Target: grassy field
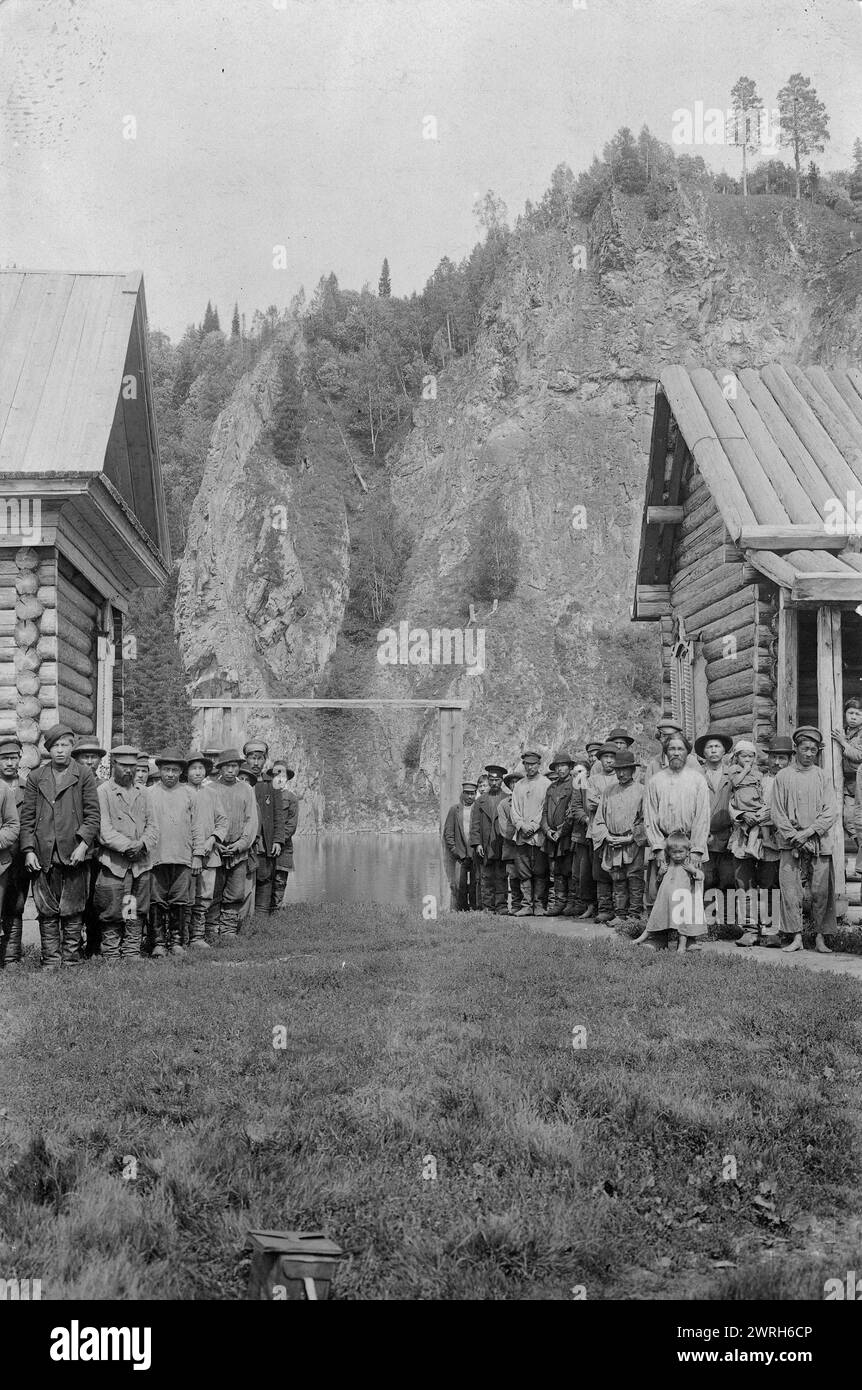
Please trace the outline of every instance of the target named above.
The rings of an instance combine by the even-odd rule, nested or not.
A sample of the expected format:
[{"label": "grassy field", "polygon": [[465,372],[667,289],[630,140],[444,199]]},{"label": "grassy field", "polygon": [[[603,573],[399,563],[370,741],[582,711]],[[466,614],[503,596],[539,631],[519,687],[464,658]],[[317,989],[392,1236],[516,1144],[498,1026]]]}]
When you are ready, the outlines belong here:
[{"label": "grassy field", "polygon": [[[579,1285],[589,1298],[822,1298],[824,1280],[860,1267],[862,992],[853,980],[730,960],[638,952],[625,942],[576,943],[532,934],[520,923],[476,914],[427,923],[404,910],[346,905],[292,909],[278,925],[260,919],[238,945],[191,959],[43,976],[32,966],[0,982],[0,1273],[41,1279],[45,1298],[237,1299],[244,1296],[250,1260],[243,1243],[250,1227],[323,1228],[350,1253],[332,1288],[338,1299],[570,1299]],[[286,1029],[287,1048],[272,1046],[278,1027]],[[573,1047],[573,1028],[585,1028],[585,1046]]]}]

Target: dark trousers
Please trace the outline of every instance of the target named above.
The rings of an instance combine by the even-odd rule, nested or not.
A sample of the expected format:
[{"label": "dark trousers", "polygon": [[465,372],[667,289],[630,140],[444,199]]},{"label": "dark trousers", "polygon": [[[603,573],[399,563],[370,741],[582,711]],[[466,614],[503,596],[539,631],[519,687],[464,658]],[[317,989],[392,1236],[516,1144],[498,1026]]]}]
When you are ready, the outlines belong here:
[{"label": "dark trousers", "polygon": [[720,889],[723,893],[735,887],[735,867],[737,862],[732,854],[726,851],[710,852],[702,866],[704,877],[704,892],[708,889]]},{"label": "dark trousers", "polygon": [[514,859],[504,860],[504,865],[507,877],[508,888],[510,893],[510,911],[518,912],[523,904],[523,899],[520,880],[517,873],[517,866]]},{"label": "dark trousers", "polygon": [[534,908],[538,905],[546,906],[548,895],[548,857],[544,850],[528,845],[517,845],[516,850],[516,863],[518,876],[520,883],[524,907]]},{"label": "dark trousers", "polygon": [[738,894],[745,893],[745,900],[737,900],[736,919],[739,924],[753,929],[758,928],[763,935],[777,936],[779,932],[779,920],[773,920],[770,911],[771,891],[778,887],[779,875],[779,860],[761,860],[748,857],[735,860],[735,886]]},{"label": "dark trousers", "polygon": [[596,903],[596,887],[592,869],[592,845],[588,842],[578,842],[573,845],[573,854],[572,875],[570,889],[570,901],[573,897],[575,907],[579,912]]},{"label": "dark trousers", "polygon": [[612,891],[613,887],[611,875],[602,866],[602,860],[604,845],[595,850],[591,845],[592,855],[592,873],[595,884],[599,912],[611,912],[613,907],[613,900]]},{"label": "dark trousers", "polygon": [[639,916],[643,908],[644,886],[644,854],[642,846],[630,864],[622,864],[611,869],[613,907],[618,916]]},{"label": "dark trousers", "polygon": [[481,861],[483,905],[485,910],[502,914],[507,911],[507,890],[505,865],[500,859],[485,860]]},{"label": "dark trousers", "polygon": [[795,858],[793,850],[781,850],[779,877],[781,900],[781,930],[798,935],[803,929],[803,899],[805,887],[809,889],[811,926],[815,932],[830,936],[837,928],[834,891],[834,873],[831,855],[814,856],[800,849]]}]

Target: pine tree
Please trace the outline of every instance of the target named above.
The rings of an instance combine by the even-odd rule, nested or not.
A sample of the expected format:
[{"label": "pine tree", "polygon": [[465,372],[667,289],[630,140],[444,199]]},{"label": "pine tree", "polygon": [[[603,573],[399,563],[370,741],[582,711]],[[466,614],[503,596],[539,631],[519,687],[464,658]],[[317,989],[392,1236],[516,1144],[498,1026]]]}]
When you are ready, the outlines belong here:
[{"label": "pine tree", "polygon": [[382,298],[389,298],[391,294],[391,290],[390,273],[388,259],[384,258],[380,274],[378,288],[378,295]]},{"label": "pine tree", "polygon": [[277,461],[286,467],[295,464],[297,449],[305,423],[305,415],[302,396],[302,389],[298,375],[296,358],[291,348],[287,347],[283,351],[279,367],[279,392],[274,411],[270,437],[270,446]]},{"label": "pine tree", "polygon": [[780,117],[780,144],[793,147],[796,185],[796,200],[801,198],[801,158],[814,152],[822,153],[830,136],[828,129],[828,117],[825,106],[819,99],[809,79],[795,72],[778,94]]},{"label": "pine tree", "polygon": [[201,337],[207,337],[205,336],[219,327],[217,313],[214,312],[211,302],[208,300],[201,328]]},{"label": "pine tree", "polygon": [[748,180],[747,157],[749,151],[753,152],[761,147],[760,126],[760,114],[764,105],[753,80],[742,75],[731,90],[731,98],[735,127],[733,143],[742,148],[742,185],[743,197],[748,195]]},{"label": "pine tree", "polygon": [[235,302],[231,326],[231,336],[234,340],[240,337],[240,321],[238,307],[238,302]]}]

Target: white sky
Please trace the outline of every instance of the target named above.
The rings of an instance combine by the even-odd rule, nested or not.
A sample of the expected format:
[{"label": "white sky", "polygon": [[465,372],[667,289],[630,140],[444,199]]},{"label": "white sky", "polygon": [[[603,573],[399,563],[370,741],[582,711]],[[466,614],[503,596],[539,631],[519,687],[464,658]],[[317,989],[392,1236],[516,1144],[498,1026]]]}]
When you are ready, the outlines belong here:
[{"label": "white sky", "polygon": [[[475,196],[493,187],[515,216],[527,198],[538,199],[561,159],[579,171],[623,123],[670,141],[673,111],[697,102],[726,109],[732,84],[743,73],[753,77],[768,108],[792,71],[809,76],[830,113],[832,140],[819,161],[825,169],[849,165],[852,142],[862,134],[862,4],[851,0],[590,0],[582,10],[568,0],[0,0],[0,264],[82,271],[144,268],[151,325],[176,336],[214,300],[226,329],[235,297],[248,315],[272,302],[283,308],[302,282],[309,294],[321,275],[334,269],[344,286],[376,285],[382,258],[389,256],[394,294],[419,290],[443,254],[459,260],[479,236],[471,208]],[[707,147],[692,150],[737,175],[740,152]],[[287,268],[273,269],[273,246],[287,246]],[[423,119],[437,120],[438,139],[423,139]],[[136,120],[136,138],[122,135],[127,116]]]}]

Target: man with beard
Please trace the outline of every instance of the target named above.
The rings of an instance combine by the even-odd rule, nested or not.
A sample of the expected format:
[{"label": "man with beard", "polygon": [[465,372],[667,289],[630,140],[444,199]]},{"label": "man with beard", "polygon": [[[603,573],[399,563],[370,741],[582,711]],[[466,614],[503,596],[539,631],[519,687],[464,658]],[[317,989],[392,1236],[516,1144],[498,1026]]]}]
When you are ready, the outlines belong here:
[{"label": "man with beard", "polygon": [[21,846],[29,872],[34,875],[33,896],[39,918],[42,967],[50,971],[79,964],[83,917],[89,881],[88,854],[100,828],[100,811],[96,779],[91,771],[70,759],[75,736],[70,726],[60,723],[47,730],[43,740],[50,760],[29,774],[21,809]]},{"label": "man with beard", "polygon": [[508,770],[499,764],[487,764],[484,770],[488,779],[488,791],[477,799],[472,808],[470,827],[470,844],[480,868],[482,883],[482,907],[501,916],[507,913],[507,893],[506,872],[502,857],[502,840],[497,819],[498,807],[505,794],[502,789],[502,779]]},{"label": "man with beard", "polygon": [[[795,761],[775,775],[771,791],[770,816],[776,830],[780,851],[779,877],[782,930],[792,934],[792,941],[782,949],[793,952],[803,949],[802,930],[803,890],[808,885],[811,901],[811,921],[816,937],[815,949],[819,953],[832,953],[824,938],[833,935],[837,927],[832,854],[836,850],[835,829],[840,823],[840,809],[829,775],[815,764],[823,745],[821,732],[813,726],[801,726],[794,731]],[[837,852],[844,853],[839,832]]]},{"label": "man with beard", "polygon": [[447,853],[446,860],[447,878],[450,886],[451,910],[466,911],[477,907],[477,876],[470,840],[471,816],[475,798],[477,783],[466,779],[462,783],[460,801],[449,808],[444,824],[443,838]]},{"label": "man with beard", "polygon": [[551,771],[556,774],[546,794],[542,820],[542,827],[548,842],[549,865],[553,886],[553,905],[548,908],[548,915],[562,915],[567,905],[572,869],[572,857],[571,836],[574,820],[570,809],[573,789],[572,775],[573,761],[569,753],[557,752],[550,765]]},{"label": "man with beard", "polygon": [[644,794],[644,827],[647,839],[645,854],[648,902],[653,903],[656,897],[660,867],[665,867],[665,841],[671,832],[682,831],[690,843],[691,859],[701,862],[706,858],[710,821],[710,791],[703,774],[685,765],[692,747],[682,733],[670,735],[665,746],[668,765],[650,779]]},{"label": "man with beard", "polygon": [[541,828],[545,797],[550,784],[549,779],[539,773],[540,753],[530,750],[521,755],[526,776],[513,787],[510,815],[516,830],[516,862],[523,900],[517,916],[546,915],[548,883],[548,860],[545,848],[545,835]]}]

